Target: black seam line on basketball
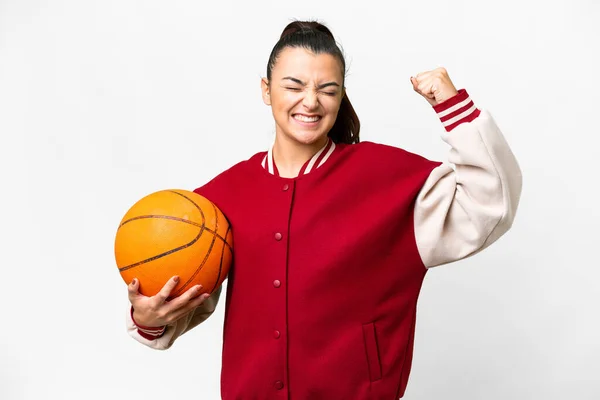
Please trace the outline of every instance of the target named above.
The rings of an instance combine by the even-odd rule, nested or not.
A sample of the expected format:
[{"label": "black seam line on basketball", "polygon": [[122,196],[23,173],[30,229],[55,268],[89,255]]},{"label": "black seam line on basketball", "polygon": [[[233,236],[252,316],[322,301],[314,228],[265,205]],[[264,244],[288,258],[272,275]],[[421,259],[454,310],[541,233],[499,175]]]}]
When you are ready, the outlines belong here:
[{"label": "black seam line on basketball", "polygon": [[188,279],[181,287],[181,288],[176,291],[172,296],[178,296],[186,290],[189,285],[202,269],[206,263],[209,257],[212,252],[213,247],[216,240],[216,236],[214,234],[208,249],[203,260],[193,273]]},{"label": "black seam line on basketball", "polygon": [[175,191],[170,190],[169,192],[179,195],[183,197],[189,201],[197,208],[201,215],[202,225],[198,234],[190,243],[168,251],[168,252],[163,253],[142,261],[120,268],[119,269],[121,272],[160,258],[186,248],[190,246],[198,240],[201,236],[205,228],[205,222],[206,220],[202,209],[194,202],[186,196],[179,193]]},{"label": "black seam line on basketball", "polygon": [[[157,218],[158,219],[165,219],[172,220],[189,224],[202,228],[202,225],[193,221],[187,220],[182,218],[169,216],[165,215],[144,215],[138,216],[125,221],[121,224],[119,228],[125,224],[134,220],[147,219]],[[231,251],[234,251],[226,240],[226,238],[224,238],[219,234],[213,230],[205,226],[204,225],[204,229],[209,232],[215,234],[219,238],[224,241]]]},{"label": "black seam line on basketball", "polygon": [[188,220],[179,217],[175,217],[166,215],[142,215],[140,216],[134,217],[127,220],[122,223],[119,227],[121,227],[127,223],[137,220],[144,219],[150,219],[154,218],[159,219],[167,219],[181,222],[193,225],[198,227],[202,227],[201,224]]},{"label": "black seam line on basketball", "polygon": [[[211,293],[213,292],[216,286],[216,285],[220,278],[222,268],[223,254],[223,253],[225,246],[223,246],[221,250],[221,254],[219,264],[219,269],[217,278],[213,287],[210,292]],[[211,202],[215,215],[217,215],[217,210],[215,205]],[[228,223],[228,228],[226,233],[225,236],[227,236],[227,232],[229,231],[230,226]]]},{"label": "black seam line on basketball", "polygon": [[[195,277],[201,270],[207,261],[208,257],[211,253],[216,241],[217,236],[221,240],[224,245],[222,248],[218,275],[214,285],[210,292],[212,294],[216,287],[216,284],[219,282],[222,270],[223,256],[225,248],[225,244],[229,249],[233,258],[233,249],[226,240],[226,238],[229,233],[231,229],[231,225],[225,216],[227,224],[227,230],[225,235],[225,239],[213,232],[213,238],[208,250],[204,259],[200,265],[193,274],[182,287],[173,294],[171,295],[174,297],[179,296],[187,287]],[[218,230],[218,222],[219,224],[218,215],[219,215],[218,210],[215,204],[209,201],[212,206],[215,217],[215,226]]]},{"label": "black seam line on basketball", "polygon": [[121,223],[119,227],[120,227],[129,222],[140,219],[151,218],[157,218],[174,220],[194,225],[202,228],[205,222],[205,219],[201,209],[194,201],[190,199],[186,196],[178,192],[172,190],[168,190],[168,192],[173,193],[182,197],[191,202],[194,206],[202,215],[203,222],[202,225],[192,221],[177,217],[170,216],[164,215],[147,215],[137,216],[129,219]]},{"label": "black seam line on basketball", "polygon": [[[223,263],[223,259],[226,246],[223,246],[221,250],[221,255],[220,259],[218,275],[214,285],[210,292],[212,294],[217,287],[217,285],[220,280],[222,271]],[[226,230],[225,237],[227,238],[228,235],[231,229],[231,225],[228,225],[227,232]],[[226,240],[223,243],[228,244]],[[232,253],[232,258],[233,256],[233,251]]]},{"label": "black seam line on basketball", "polygon": [[170,250],[147,259],[138,262],[124,267],[118,269],[122,272],[138,266],[155,260],[166,256],[186,248],[189,247],[198,241],[201,236],[204,229],[201,228],[197,236],[190,242],[179,247]]},{"label": "black seam line on basketball", "polygon": [[[207,251],[206,250],[205,256],[201,263],[194,272],[188,279],[172,296],[177,296],[181,294],[193,280],[203,267],[211,253],[215,243],[216,239],[216,234],[213,234],[212,240]],[[218,228],[218,215],[215,211],[215,227]],[[213,208],[215,207],[213,203]]]},{"label": "black seam line on basketball", "polygon": [[[212,232],[225,243],[223,244],[228,247],[232,254],[233,256],[233,249],[231,245],[227,242],[227,236],[231,229],[231,223],[227,217],[227,216],[223,214],[223,216],[228,225],[228,227],[224,237],[218,234],[216,230],[218,229],[218,224],[215,223],[215,231],[209,230],[208,228],[206,229],[210,231],[208,232]],[[218,208],[213,202],[208,199],[209,203],[213,206],[214,213],[216,217],[218,209]]]},{"label": "black seam line on basketball", "polygon": [[[206,263],[209,254],[211,254],[217,238],[221,239],[223,246],[221,249],[221,255],[219,269],[219,273],[216,281],[212,289],[209,293],[211,293],[215,290],[217,282],[219,281],[222,270],[223,258],[225,248],[229,249],[233,259],[233,250],[231,245],[224,239],[222,237],[207,229],[204,230],[213,233],[213,239],[210,245],[204,260],[203,260],[190,279],[187,280],[182,287],[171,295],[173,297],[179,296],[188,286],[191,282],[194,277],[199,273]],[[230,225],[227,232],[230,232]]]},{"label": "black seam line on basketball", "polygon": [[[202,223],[202,227],[208,231],[212,233],[222,240],[230,249],[233,253],[233,250],[229,244],[226,240],[227,239],[222,237],[217,233],[216,229],[218,229],[218,224],[215,219],[215,229],[214,231],[206,226],[206,220],[203,212],[200,206],[191,199],[185,195],[176,191],[170,190],[168,191],[184,198],[193,204],[198,210],[201,213],[203,222]],[[213,206],[214,213],[216,219],[217,213],[217,207],[213,202],[206,198],[201,196],[206,200]],[[191,221],[184,220],[183,222],[188,222],[200,227],[200,225]],[[225,216],[228,223],[229,228],[231,225]]]},{"label": "black seam line on basketball", "polygon": [[[200,265],[196,270],[192,276],[184,283],[180,289],[175,292],[172,296],[176,296],[182,293],[187,287],[191,281],[198,273],[202,268],[206,262],[211,252],[217,235],[216,230],[218,227],[217,213],[215,212],[215,232],[213,232],[213,239],[206,254],[204,259]],[[200,235],[202,234],[205,228],[205,220],[204,214],[200,206],[197,205],[194,201],[183,194],[176,191],[170,190],[170,192],[178,195],[184,198],[190,202],[198,209],[202,216],[203,224],[203,229],[201,230]],[[214,209],[216,205],[209,201],[213,206]]]},{"label": "black seam line on basketball", "polygon": [[[194,201],[185,195],[176,191],[172,190],[167,190],[170,192],[180,196],[184,198],[190,202],[202,213],[203,218],[203,225],[206,230],[212,233],[221,239],[229,248],[233,254],[233,250],[225,238],[221,237],[217,232],[218,226],[217,220],[215,220],[215,229],[214,231],[206,227],[205,226],[205,219],[201,207],[197,205]],[[216,219],[217,213],[217,208],[215,204],[210,200],[203,196],[202,197],[206,200],[213,206],[214,213]],[[227,222],[229,227],[231,227],[231,224],[225,215],[224,217]],[[189,222],[192,223],[192,221]]]}]

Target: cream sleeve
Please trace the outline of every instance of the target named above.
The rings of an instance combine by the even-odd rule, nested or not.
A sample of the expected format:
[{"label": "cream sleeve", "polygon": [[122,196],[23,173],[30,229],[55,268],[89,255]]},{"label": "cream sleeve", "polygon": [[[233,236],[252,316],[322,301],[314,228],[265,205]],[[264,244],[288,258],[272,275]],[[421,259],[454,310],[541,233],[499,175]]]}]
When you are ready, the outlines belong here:
[{"label": "cream sleeve", "polygon": [[[502,133],[490,113],[485,110],[476,110],[473,105],[470,109],[464,109],[463,116],[470,115],[467,121],[460,122],[460,115],[445,120],[446,131],[441,138],[450,145],[448,161],[435,168],[429,176],[417,197],[414,214],[415,234],[418,250],[425,266],[429,268],[459,260],[474,255],[489,246],[509,230],[513,223],[519,202],[522,185],[522,175],[518,164]],[[438,110],[438,114],[444,123],[444,115],[448,115],[448,110]]]}]

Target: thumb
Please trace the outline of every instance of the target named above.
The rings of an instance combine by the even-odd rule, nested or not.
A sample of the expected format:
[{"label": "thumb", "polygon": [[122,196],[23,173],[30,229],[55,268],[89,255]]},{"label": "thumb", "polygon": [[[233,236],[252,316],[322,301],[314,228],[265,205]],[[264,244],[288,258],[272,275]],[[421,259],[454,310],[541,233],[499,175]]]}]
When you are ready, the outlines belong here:
[{"label": "thumb", "polygon": [[138,282],[137,278],[134,278],[128,286],[128,290],[129,298],[131,299],[136,296],[139,295],[139,280]]},{"label": "thumb", "polygon": [[417,85],[417,81],[415,77],[411,76],[410,79],[411,82],[413,86],[413,88],[416,92],[418,90]]}]

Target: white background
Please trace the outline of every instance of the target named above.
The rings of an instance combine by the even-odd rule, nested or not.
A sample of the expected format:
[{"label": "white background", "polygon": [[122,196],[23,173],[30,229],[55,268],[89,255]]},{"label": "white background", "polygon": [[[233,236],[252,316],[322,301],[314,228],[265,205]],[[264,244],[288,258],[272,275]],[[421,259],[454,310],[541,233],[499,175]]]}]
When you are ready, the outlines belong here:
[{"label": "white background", "polygon": [[600,5],[596,0],[532,1],[421,1],[417,2],[335,1],[272,2],[117,0],[0,0],[0,182],[1,188],[0,399],[218,399],[223,302],[209,321],[179,339],[167,352],[150,351],[125,333],[126,289],[114,264],[113,239],[122,214],[141,196],[163,188],[195,188],[233,164],[269,147],[275,130],[269,108],[262,103],[259,83],[272,47],[290,19],[317,18],[330,26],[348,57],[348,93],[362,122],[362,139],[390,144],[442,161],[448,148],[439,138],[442,128],[428,104],[411,90],[410,75],[444,65],[458,88],[466,87],[478,106],[492,112],[522,166],[524,181],[522,200],[513,229],[486,251],[470,259],[430,271],[420,296],[414,364],[405,399],[600,399],[599,247],[598,144]]}]

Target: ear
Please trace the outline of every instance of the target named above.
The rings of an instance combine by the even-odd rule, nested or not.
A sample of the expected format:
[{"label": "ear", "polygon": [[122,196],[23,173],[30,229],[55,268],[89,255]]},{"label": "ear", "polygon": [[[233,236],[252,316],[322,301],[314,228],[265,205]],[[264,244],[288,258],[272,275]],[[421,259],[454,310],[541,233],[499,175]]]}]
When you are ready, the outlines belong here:
[{"label": "ear", "polygon": [[262,78],[261,81],[261,86],[263,102],[267,105],[271,105],[270,91],[269,84],[267,78]]}]

